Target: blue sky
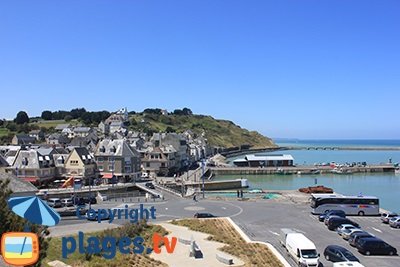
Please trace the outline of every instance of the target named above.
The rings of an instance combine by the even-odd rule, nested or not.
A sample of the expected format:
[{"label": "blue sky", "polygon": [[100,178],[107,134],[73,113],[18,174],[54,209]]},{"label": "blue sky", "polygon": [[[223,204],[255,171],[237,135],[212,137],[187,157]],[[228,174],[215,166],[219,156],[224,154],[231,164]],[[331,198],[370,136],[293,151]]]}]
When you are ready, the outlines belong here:
[{"label": "blue sky", "polygon": [[231,120],[247,128],[257,130],[266,135],[275,137],[322,138],[399,138],[400,129],[398,108],[400,96],[400,1],[346,1],[342,0],[288,1],[214,1],[106,1],[98,0],[72,1],[1,1],[0,6],[0,82],[1,97],[0,117],[13,118],[19,110],[25,110],[31,115],[39,115],[43,109],[57,110],[84,107],[89,110],[114,110],[126,106],[130,110],[140,111],[148,107],[159,107],[169,109],[188,107],[198,113]]}]

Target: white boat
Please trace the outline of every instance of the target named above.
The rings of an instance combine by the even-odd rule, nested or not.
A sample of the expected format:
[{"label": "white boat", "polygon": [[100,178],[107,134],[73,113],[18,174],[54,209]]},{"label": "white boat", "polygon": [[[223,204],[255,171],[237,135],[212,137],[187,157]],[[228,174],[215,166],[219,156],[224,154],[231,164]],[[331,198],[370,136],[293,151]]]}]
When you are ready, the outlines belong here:
[{"label": "white boat", "polygon": [[396,168],[395,170],[395,174],[398,175],[400,175],[400,168]]}]

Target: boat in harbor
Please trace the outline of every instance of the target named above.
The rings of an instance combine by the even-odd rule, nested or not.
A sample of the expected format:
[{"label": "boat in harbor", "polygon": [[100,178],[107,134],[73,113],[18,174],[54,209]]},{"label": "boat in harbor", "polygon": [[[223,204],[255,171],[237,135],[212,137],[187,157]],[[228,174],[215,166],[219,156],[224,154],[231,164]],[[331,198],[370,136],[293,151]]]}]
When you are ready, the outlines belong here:
[{"label": "boat in harbor", "polygon": [[400,168],[399,167],[395,169],[395,173],[396,175],[400,175]]},{"label": "boat in harbor", "polygon": [[339,174],[352,174],[353,172],[349,169],[347,169],[335,167],[335,168],[331,170],[332,173]]}]

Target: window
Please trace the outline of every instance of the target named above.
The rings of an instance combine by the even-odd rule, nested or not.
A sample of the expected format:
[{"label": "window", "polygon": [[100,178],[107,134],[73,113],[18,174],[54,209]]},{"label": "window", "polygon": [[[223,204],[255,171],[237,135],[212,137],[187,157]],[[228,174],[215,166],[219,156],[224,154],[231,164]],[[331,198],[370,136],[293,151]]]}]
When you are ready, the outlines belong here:
[{"label": "window", "polygon": [[161,163],[161,167],[165,167],[165,163]]},{"label": "window", "polygon": [[99,162],[103,162],[104,160],[104,158],[102,157],[98,157],[97,160]]},{"label": "window", "polygon": [[150,163],[146,163],[146,167],[150,167]]},{"label": "window", "polygon": [[103,171],[104,169],[104,167],[100,165],[99,164],[98,169],[99,171]]},{"label": "window", "polygon": [[131,173],[131,166],[125,166],[125,173]]},{"label": "window", "polygon": [[76,160],[70,160],[70,164],[73,165],[78,165],[78,161]]},{"label": "window", "polygon": [[109,164],[109,168],[108,166],[109,171],[114,171],[114,167],[113,164]]}]

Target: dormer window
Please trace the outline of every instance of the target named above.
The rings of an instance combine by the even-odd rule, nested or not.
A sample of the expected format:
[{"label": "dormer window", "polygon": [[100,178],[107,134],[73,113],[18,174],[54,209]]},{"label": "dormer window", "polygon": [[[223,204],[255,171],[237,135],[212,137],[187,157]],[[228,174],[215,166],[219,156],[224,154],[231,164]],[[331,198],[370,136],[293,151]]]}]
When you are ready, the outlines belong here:
[{"label": "dormer window", "polygon": [[114,145],[111,149],[110,147],[110,152],[113,153],[117,152],[116,151],[116,147]]},{"label": "dormer window", "polygon": [[22,160],[22,164],[23,166],[27,166],[28,164],[28,158],[24,157]]},{"label": "dormer window", "polygon": [[104,146],[103,146],[100,148],[100,152],[104,153],[105,151],[106,150]]}]

